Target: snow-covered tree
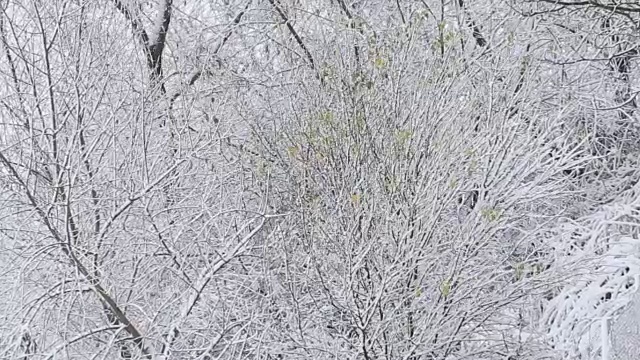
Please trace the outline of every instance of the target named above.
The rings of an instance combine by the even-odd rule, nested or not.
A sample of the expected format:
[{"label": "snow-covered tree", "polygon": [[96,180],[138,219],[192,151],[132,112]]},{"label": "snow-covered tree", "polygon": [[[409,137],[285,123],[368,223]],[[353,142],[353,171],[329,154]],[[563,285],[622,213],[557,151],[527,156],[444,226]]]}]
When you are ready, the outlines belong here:
[{"label": "snow-covered tree", "polygon": [[32,359],[120,358],[125,359],[586,359],[604,355],[608,329],[636,289],[640,272],[636,239],[638,163],[635,63],[638,7],[631,3],[535,1],[401,1],[217,0],[211,1],[131,0],[0,1],[0,78],[0,203],[0,357]]}]

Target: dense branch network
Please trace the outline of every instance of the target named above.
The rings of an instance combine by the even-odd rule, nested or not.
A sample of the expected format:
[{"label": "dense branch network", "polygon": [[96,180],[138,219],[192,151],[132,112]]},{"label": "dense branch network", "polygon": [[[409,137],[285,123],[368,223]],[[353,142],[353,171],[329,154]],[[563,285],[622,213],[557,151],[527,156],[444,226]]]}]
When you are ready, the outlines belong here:
[{"label": "dense branch network", "polygon": [[160,1],[157,11],[156,20],[150,33],[146,31],[139,17],[134,13],[120,0],[112,0],[117,8],[129,22],[133,30],[134,34],[138,37],[143,48],[151,78],[152,83],[160,82],[160,87],[163,93],[167,93],[165,87],[162,82],[162,58],[172,14],[173,0],[164,0]]}]

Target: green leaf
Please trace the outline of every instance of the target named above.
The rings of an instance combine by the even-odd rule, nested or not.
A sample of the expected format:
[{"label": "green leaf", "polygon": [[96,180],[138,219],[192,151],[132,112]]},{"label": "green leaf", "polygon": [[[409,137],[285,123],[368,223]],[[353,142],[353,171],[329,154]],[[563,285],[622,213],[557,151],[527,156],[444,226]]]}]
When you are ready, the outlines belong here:
[{"label": "green leaf", "polygon": [[395,176],[392,175],[392,176],[386,179],[385,182],[385,187],[388,193],[394,193],[398,190],[399,186],[398,182]]},{"label": "green leaf", "polygon": [[501,211],[493,208],[485,208],[481,210],[481,216],[487,220],[487,221],[492,222],[496,221],[500,218],[501,214]]},{"label": "green leaf", "polygon": [[327,110],[320,113],[320,120],[321,120],[327,124],[332,124],[334,119],[334,115],[332,111],[328,110]]},{"label": "green leaf", "polygon": [[515,267],[515,276],[516,280],[521,280],[523,277],[525,268],[525,264],[523,263],[517,263]]},{"label": "green leaf", "polygon": [[299,149],[297,145],[295,145],[287,147],[287,152],[290,158],[296,158],[299,153]]},{"label": "green leaf", "polygon": [[478,160],[476,159],[472,159],[469,164],[468,173],[470,175],[471,175],[477,170],[478,166]]},{"label": "green leaf", "polygon": [[446,279],[441,283],[440,287],[440,291],[442,295],[442,296],[446,297],[450,294],[451,288],[451,284],[449,280],[447,279]]},{"label": "green leaf", "polygon": [[321,141],[321,145],[327,146],[328,147],[332,146],[332,140],[331,138],[327,136],[323,136],[320,140]]},{"label": "green leaf", "polygon": [[360,203],[361,199],[361,195],[356,193],[353,193],[350,198],[352,203],[354,206],[358,206]]},{"label": "green leaf", "polygon": [[456,38],[456,34],[453,32],[447,31],[444,35],[444,40],[443,40],[445,45],[449,45],[453,43],[454,42]]},{"label": "green leaf", "polygon": [[364,131],[366,128],[366,123],[364,115],[362,113],[358,113],[355,118],[355,123],[356,129],[360,132]]},{"label": "green leaf", "polygon": [[404,146],[407,142],[411,138],[413,134],[412,131],[408,130],[401,130],[396,133],[396,140],[399,146]]},{"label": "green leaf", "polygon": [[374,61],[375,67],[379,69],[383,69],[386,68],[388,63],[387,60],[381,57],[376,57],[376,58]]}]

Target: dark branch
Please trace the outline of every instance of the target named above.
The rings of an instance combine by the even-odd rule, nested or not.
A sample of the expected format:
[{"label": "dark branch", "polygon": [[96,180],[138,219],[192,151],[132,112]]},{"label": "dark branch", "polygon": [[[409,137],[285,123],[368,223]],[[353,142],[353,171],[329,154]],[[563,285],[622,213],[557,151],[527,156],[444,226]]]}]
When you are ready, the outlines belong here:
[{"label": "dark branch", "polygon": [[[151,73],[151,79],[154,83],[162,78],[162,55],[166,41],[166,37],[171,19],[172,9],[172,4],[173,0],[166,0],[163,7],[158,15],[161,19],[160,25],[158,29],[153,29],[156,36],[154,39],[150,39],[149,35],[142,24],[139,18],[133,14],[121,0],[112,0],[120,13],[122,13],[129,22],[133,30],[135,36],[139,38],[143,48],[147,62],[147,66]],[[160,86],[163,93],[165,92],[164,84]]]},{"label": "dark branch", "polygon": [[[488,43],[487,41],[482,34],[480,29],[474,20],[471,19],[469,22],[469,26],[472,30],[472,35],[475,40],[476,44],[480,47],[487,47]],[[463,12],[465,7],[464,0],[458,0],[458,3]]]},{"label": "dark branch", "polygon": [[110,311],[120,324],[124,325],[125,330],[132,336],[136,344],[147,358],[150,358],[150,354],[142,341],[143,336],[124,313],[119,306],[107,292],[101,284],[98,278],[94,277],[80,260],[76,256],[69,242],[64,239],[65,238],[55,227],[51,222],[48,215],[40,205],[24,180],[9,160],[0,151],[0,161],[9,172],[10,175],[18,185],[24,189],[27,198],[45,226],[56,241],[60,245],[63,252],[68,258],[72,266],[91,284],[101,301]]},{"label": "dark branch", "polygon": [[[243,10],[237,14],[232,23],[233,27],[227,32],[222,40],[218,45],[214,51],[214,55],[217,55],[221,49],[226,43],[234,32],[237,26],[240,22],[251,4],[252,0],[249,0]],[[202,75],[202,70],[197,70],[190,76],[188,82],[187,81],[188,86],[192,86]],[[173,94],[170,100],[170,104],[169,108],[172,109],[175,101],[182,93],[182,91],[178,91]]]},{"label": "dark branch", "polygon": [[113,0],[116,7],[125,17],[129,21],[135,35],[139,37],[142,44],[145,48],[148,46],[149,38],[141,23],[129,10],[120,0]]},{"label": "dark branch", "polygon": [[150,55],[152,68],[151,69],[157,80],[162,76],[162,55],[165,45],[166,37],[171,19],[172,9],[172,0],[165,0],[164,8],[160,10],[162,14],[158,14],[162,20],[159,29],[154,29],[157,37],[152,44],[148,44],[148,52]]},{"label": "dark branch", "polygon": [[[344,2],[344,0],[338,0],[338,4],[339,3],[341,8],[349,20],[350,26],[351,29],[355,30],[355,22],[353,16]],[[359,47],[356,42],[356,44],[354,44],[354,51],[356,62],[356,64],[360,65],[360,51]],[[362,29],[359,29],[359,33],[363,35]],[[404,23],[404,19],[403,17],[403,21]]]},{"label": "dark branch", "polygon": [[315,70],[315,63],[313,58],[310,52],[302,40],[302,39],[296,31],[287,16],[275,0],[268,0],[276,10],[282,19],[285,23],[288,29],[294,37],[296,41],[305,53],[306,56],[310,64],[310,67]]}]

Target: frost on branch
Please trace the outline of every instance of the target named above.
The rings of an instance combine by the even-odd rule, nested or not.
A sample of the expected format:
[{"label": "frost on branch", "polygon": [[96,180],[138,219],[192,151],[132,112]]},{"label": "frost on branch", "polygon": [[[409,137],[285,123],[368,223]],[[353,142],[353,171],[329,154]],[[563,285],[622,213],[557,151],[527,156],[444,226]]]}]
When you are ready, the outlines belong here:
[{"label": "frost on branch", "polygon": [[[638,282],[640,278],[640,262],[638,258],[640,251],[640,201],[637,196],[639,188],[637,186],[625,192],[612,204],[603,206],[597,211],[574,222],[565,224],[559,228],[555,238],[555,251],[556,255],[555,270],[561,273],[575,274],[566,280],[567,284],[547,305],[543,319],[543,327],[548,327],[550,336],[556,348],[564,352],[564,358],[580,358],[584,359],[599,358],[605,339],[601,338],[602,318],[612,318],[612,334],[619,334],[624,322],[619,323],[615,321],[638,288]],[[613,352],[620,343],[614,336],[611,340],[614,347]]]},{"label": "frost on branch", "polygon": [[168,28],[171,17],[172,4],[172,0],[161,0],[157,6],[157,10],[156,17],[152,26],[149,35],[149,47],[163,46]]}]

